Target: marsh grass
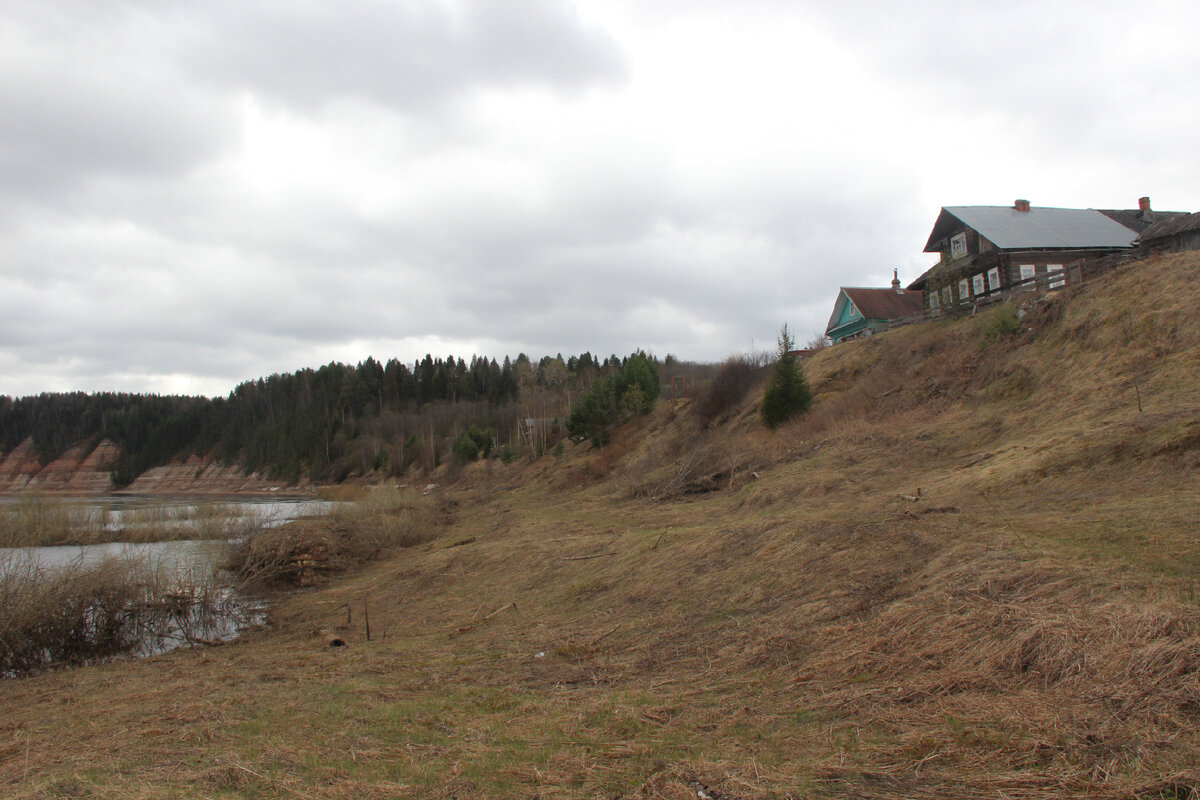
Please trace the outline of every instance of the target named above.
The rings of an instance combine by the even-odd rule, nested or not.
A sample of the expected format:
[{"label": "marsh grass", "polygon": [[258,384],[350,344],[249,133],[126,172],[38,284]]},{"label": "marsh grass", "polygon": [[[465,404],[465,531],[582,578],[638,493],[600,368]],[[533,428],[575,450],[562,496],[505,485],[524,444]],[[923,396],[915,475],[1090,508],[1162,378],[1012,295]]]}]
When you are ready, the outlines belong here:
[{"label": "marsh grass", "polygon": [[8,554],[0,557],[0,676],[9,677],[59,665],[79,664],[131,652],[150,653],[171,649],[181,643],[209,641],[224,624],[221,620],[237,613],[240,603],[211,569],[194,569],[182,571],[156,564],[146,557],[110,557],[90,562],[80,559],[65,565],[46,566],[27,556]]},{"label": "marsh grass", "polygon": [[18,496],[13,503],[0,505],[0,547],[54,546],[68,544],[83,544],[103,541],[110,517],[109,509],[100,507],[91,507],[42,494],[26,493]]},{"label": "marsh grass", "polygon": [[191,539],[234,539],[248,536],[272,523],[266,515],[242,504],[211,502],[178,505],[172,504],[133,505],[118,509],[108,504],[96,505],[83,501],[34,493],[24,493],[8,504],[0,505],[0,548],[88,545],[115,542],[139,543]]}]

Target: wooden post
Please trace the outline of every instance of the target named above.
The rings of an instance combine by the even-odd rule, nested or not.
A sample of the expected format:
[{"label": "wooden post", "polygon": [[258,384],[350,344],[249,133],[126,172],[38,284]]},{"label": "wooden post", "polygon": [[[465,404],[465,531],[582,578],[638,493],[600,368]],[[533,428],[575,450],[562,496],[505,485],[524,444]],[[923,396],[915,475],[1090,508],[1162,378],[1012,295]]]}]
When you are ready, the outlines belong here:
[{"label": "wooden post", "polygon": [[371,642],[371,636],[369,618],[369,609],[366,598],[364,601],[364,617],[366,641]]}]

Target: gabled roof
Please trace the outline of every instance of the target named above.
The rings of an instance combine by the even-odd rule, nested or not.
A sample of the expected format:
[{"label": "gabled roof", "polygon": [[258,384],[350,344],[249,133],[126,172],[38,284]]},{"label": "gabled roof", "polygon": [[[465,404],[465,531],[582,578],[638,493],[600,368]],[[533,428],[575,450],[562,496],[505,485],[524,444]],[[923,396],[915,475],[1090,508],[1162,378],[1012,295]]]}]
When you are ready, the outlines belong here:
[{"label": "gabled roof", "polygon": [[1147,243],[1153,240],[1160,239],[1200,229],[1200,212],[1189,214],[1184,214],[1157,222],[1143,231],[1139,238],[1139,242]]},{"label": "gabled roof", "polygon": [[925,248],[925,252],[938,252],[936,244],[965,225],[975,230],[1000,249],[1059,249],[1124,248],[1131,247],[1135,232],[1096,210],[1030,207],[1028,212],[1005,206],[961,206],[942,208]]},{"label": "gabled roof", "polygon": [[898,291],[890,288],[870,288],[842,287],[843,291],[865,319],[892,320],[917,314],[923,311],[923,293],[918,291],[902,290]]},{"label": "gabled roof", "polygon": [[852,304],[862,316],[856,323],[871,320],[889,321],[923,313],[923,293],[919,291],[903,290],[898,291],[892,288],[871,288],[841,287],[826,329],[826,333],[849,324],[838,325],[847,304]]}]

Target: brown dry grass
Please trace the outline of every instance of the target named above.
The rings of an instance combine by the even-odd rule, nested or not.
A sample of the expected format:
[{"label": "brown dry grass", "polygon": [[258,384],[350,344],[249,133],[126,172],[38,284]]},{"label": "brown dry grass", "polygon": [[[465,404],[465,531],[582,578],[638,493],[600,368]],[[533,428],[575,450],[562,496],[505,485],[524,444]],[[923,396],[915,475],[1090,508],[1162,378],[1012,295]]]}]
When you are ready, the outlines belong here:
[{"label": "brown dry grass", "polygon": [[[755,422],[753,397],[715,429],[702,430],[681,401],[626,429],[609,448],[464,476],[441,536],[275,608],[271,628],[219,649],[65,672],[7,684],[0,700],[0,793],[7,797],[351,797],[926,798],[1193,798],[1200,783],[1200,611],[1197,606],[1200,441],[1195,434],[1197,331],[1172,322],[1171,310],[1197,306],[1200,259],[1184,256],[1155,261],[1029,310],[1025,330],[988,344],[972,320],[916,327],[820,352],[805,364],[817,400],[812,414],[770,434]],[[733,460],[732,476],[691,495],[672,487]],[[1140,413],[1127,380],[1136,375],[1144,405]],[[1145,327],[1164,314],[1165,333]],[[326,648],[327,632],[348,645]]]}]

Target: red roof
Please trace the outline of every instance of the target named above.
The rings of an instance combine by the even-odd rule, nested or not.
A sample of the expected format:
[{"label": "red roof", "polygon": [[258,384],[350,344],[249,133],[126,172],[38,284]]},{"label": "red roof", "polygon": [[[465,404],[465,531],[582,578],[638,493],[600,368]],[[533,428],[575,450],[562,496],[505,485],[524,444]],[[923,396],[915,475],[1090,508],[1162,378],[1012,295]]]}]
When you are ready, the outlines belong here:
[{"label": "red roof", "polygon": [[863,316],[867,319],[891,320],[923,313],[923,292],[916,290],[897,290],[889,288],[845,288],[841,289]]}]

